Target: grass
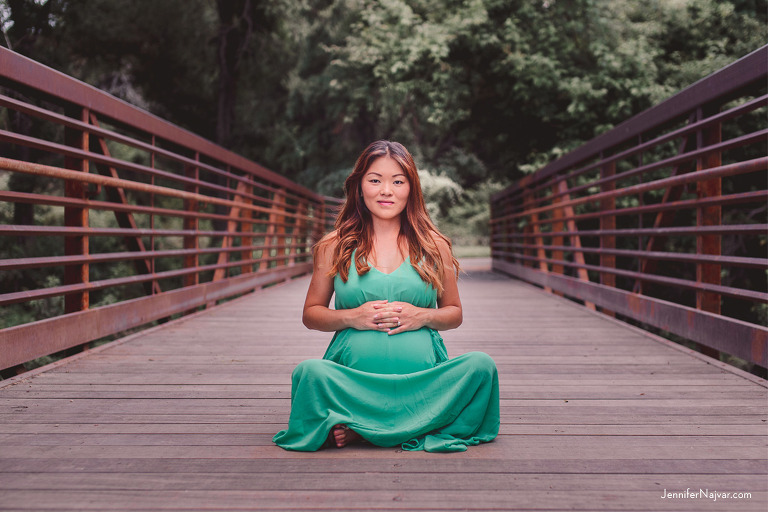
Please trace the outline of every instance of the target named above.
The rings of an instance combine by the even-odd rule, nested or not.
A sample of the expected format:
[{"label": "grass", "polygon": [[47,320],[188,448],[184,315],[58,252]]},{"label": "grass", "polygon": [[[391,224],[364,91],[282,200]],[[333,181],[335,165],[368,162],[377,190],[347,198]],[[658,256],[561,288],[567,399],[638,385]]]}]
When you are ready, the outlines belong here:
[{"label": "grass", "polygon": [[489,246],[479,245],[468,245],[464,246],[453,246],[454,253],[457,258],[487,257],[490,257],[491,254]]}]

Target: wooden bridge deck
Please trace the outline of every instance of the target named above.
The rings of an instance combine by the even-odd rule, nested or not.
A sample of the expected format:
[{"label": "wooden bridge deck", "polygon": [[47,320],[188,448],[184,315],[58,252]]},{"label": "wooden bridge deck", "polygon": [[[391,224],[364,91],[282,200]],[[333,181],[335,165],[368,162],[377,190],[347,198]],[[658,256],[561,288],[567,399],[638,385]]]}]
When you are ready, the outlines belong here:
[{"label": "wooden bridge deck", "polygon": [[[487,271],[473,270],[459,284],[465,308],[465,325],[444,335],[451,357],[470,350],[486,350],[496,361],[501,375],[502,431],[497,441],[456,454],[409,453],[398,449],[361,446],[307,453],[286,452],[271,443],[271,436],[288,422],[291,369],[302,359],[321,356],[330,336],[308,331],[300,324],[300,310],[308,279],[295,280],[77,356],[46,371],[0,384],[0,510],[345,510],[766,510],[768,499],[768,391],[764,380],[748,377],[519,282]],[[702,489],[711,492],[747,492],[750,498],[662,498],[663,492],[692,493]]]}]

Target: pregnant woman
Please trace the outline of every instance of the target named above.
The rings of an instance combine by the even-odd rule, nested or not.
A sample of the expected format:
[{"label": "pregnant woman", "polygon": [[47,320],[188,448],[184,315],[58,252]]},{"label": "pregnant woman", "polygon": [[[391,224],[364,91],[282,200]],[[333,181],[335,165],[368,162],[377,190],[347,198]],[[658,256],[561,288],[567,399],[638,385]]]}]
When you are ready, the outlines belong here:
[{"label": "pregnant woman", "polygon": [[[427,214],[416,167],[410,153],[398,142],[376,141],[363,151],[345,184],[346,197],[334,229],[315,246],[314,270],[304,306],[303,321],[308,328],[335,333],[323,358],[301,362],[292,373],[291,411],[288,428],[273,436],[274,443],[288,450],[315,451],[326,445],[341,447],[362,440],[380,446],[436,452],[465,451],[467,446],[494,440],[499,430],[499,393],[496,367],[491,357],[481,352],[471,352],[449,360],[439,330],[456,328],[462,323],[462,309],[457,286],[458,266],[448,239],[437,230]],[[335,309],[328,307],[335,292]]]}]

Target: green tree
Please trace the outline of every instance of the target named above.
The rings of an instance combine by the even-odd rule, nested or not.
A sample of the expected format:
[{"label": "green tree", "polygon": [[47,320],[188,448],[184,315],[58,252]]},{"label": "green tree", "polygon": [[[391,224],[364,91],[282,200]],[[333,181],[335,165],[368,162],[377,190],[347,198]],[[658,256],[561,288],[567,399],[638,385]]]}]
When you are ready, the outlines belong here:
[{"label": "green tree", "polygon": [[179,0],[118,2],[114,0],[0,0],[4,40],[18,51],[100,87],[323,192],[339,195],[341,182],[362,147],[376,138],[398,139],[412,150],[419,164],[449,177],[463,188],[472,189],[489,180],[511,180],[578,145],[763,44],[767,33],[765,0],[648,0],[376,0],[217,0]]}]

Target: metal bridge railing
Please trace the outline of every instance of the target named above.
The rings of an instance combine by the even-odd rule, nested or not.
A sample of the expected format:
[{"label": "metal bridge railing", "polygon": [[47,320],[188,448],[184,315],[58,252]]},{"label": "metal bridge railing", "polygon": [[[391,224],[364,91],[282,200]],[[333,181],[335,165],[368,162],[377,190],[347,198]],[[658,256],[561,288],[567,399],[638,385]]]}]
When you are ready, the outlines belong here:
[{"label": "metal bridge railing", "polygon": [[660,329],[713,349],[768,367],[768,304],[766,273],[768,269],[768,175],[767,82],[768,47],[764,47],[589,142],[492,197],[492,251],[493,268],[583,302],[588,307],[624,317]]},{"label": "metal bridge railing", "polygon": [[221,147],[83,83],[0,47],[0,330],[0,370],[15,367],[34,358],[81,346],[94,340],[186,312],[311,271],[311,246],[332,224],[336,199],[324,197]]}]

